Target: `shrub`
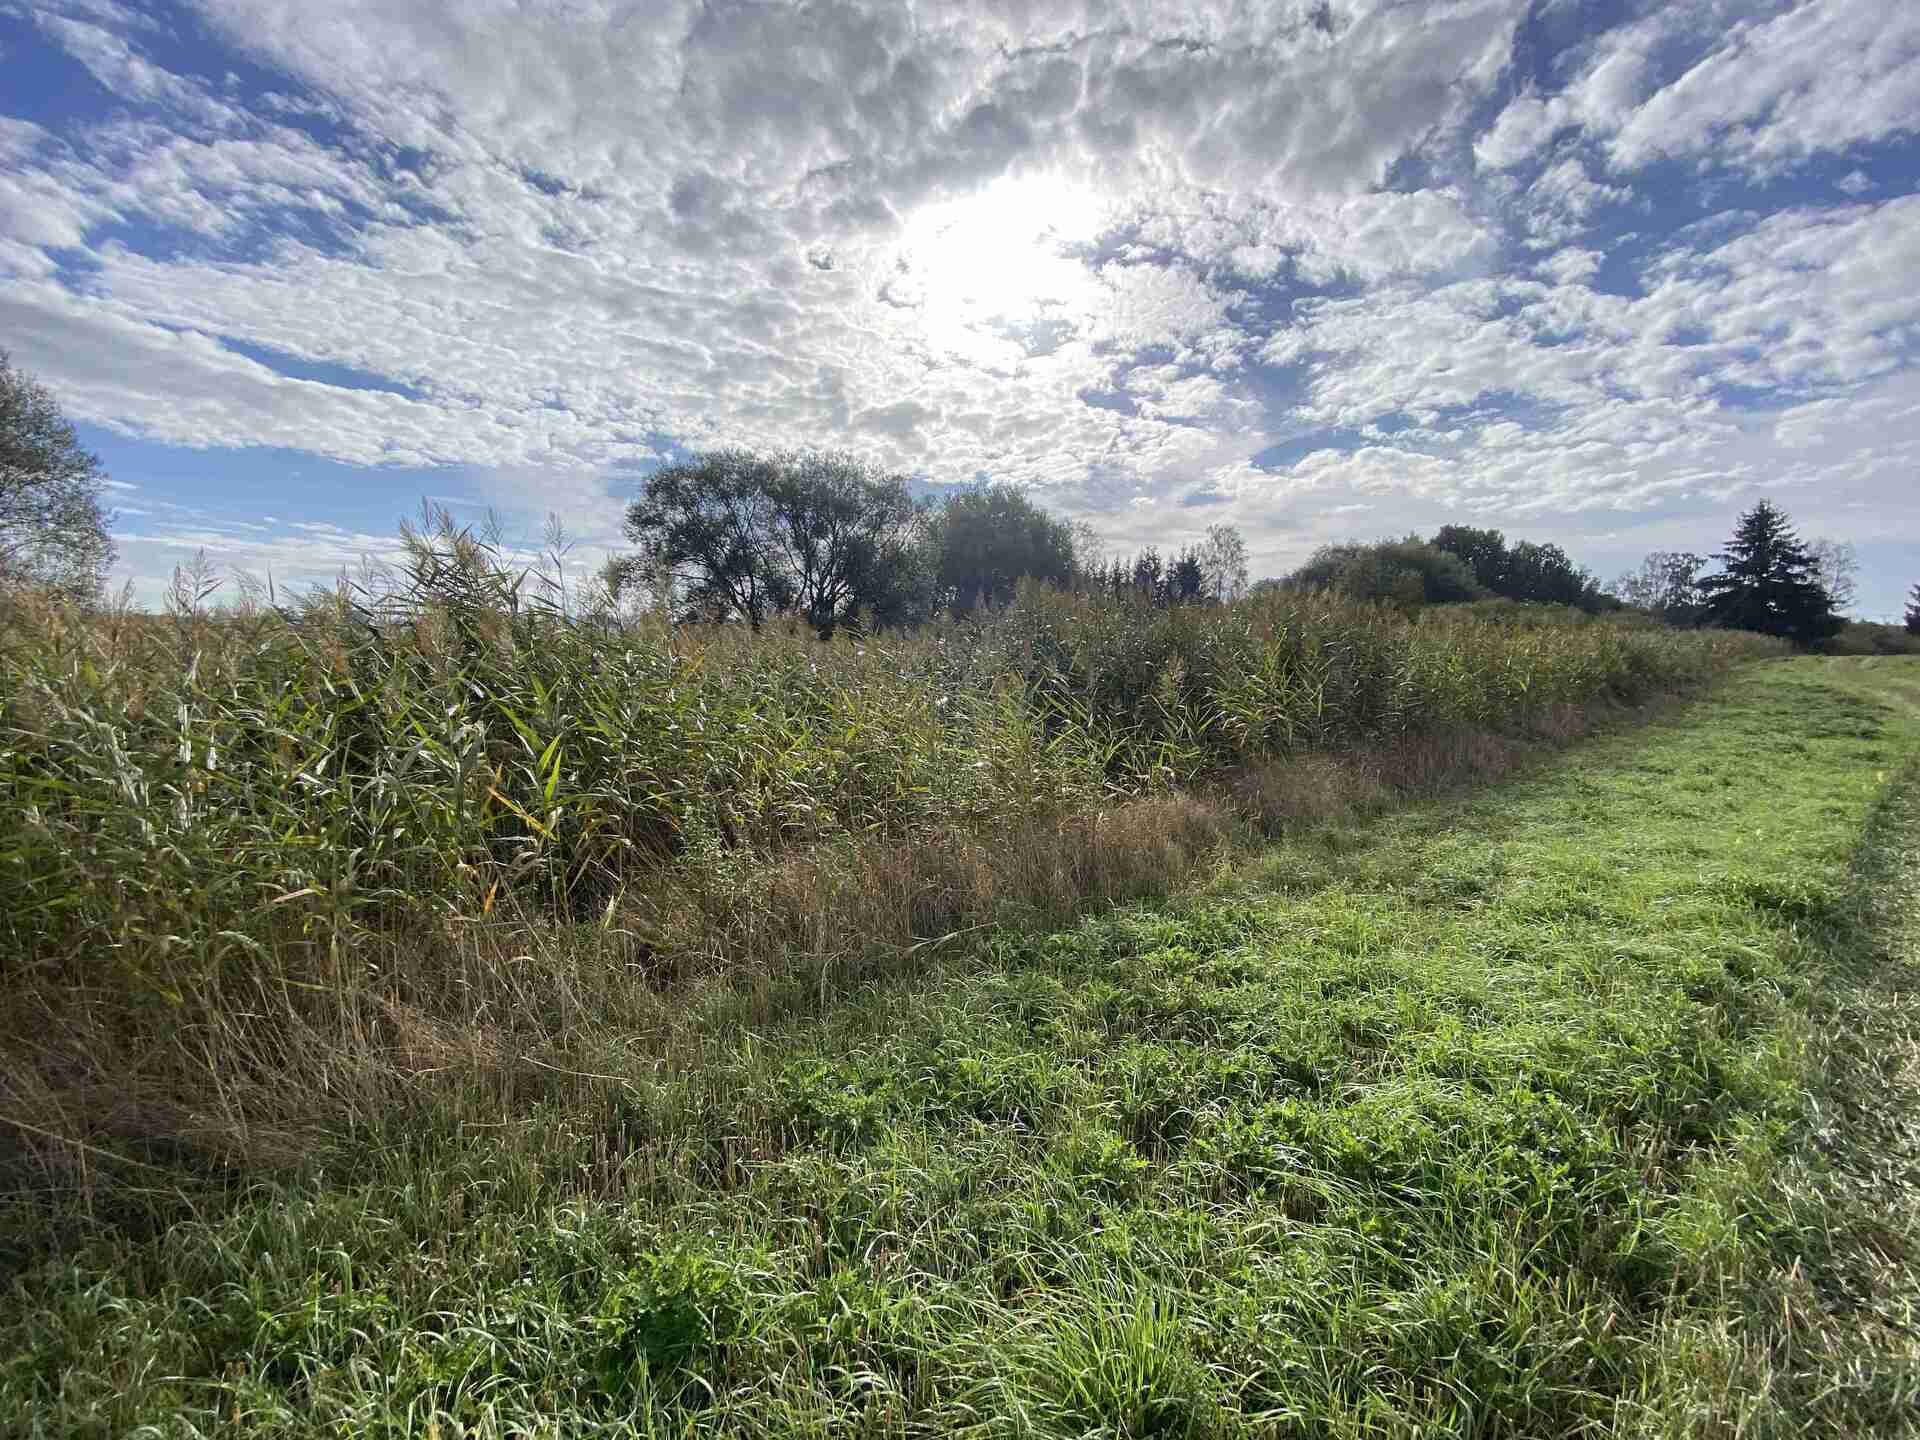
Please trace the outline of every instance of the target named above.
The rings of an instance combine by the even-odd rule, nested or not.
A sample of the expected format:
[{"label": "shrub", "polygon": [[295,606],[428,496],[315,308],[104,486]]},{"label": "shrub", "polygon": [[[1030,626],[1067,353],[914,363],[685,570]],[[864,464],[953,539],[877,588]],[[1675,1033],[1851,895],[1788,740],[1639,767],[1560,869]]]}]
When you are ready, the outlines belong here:
[{"label": "shrub", "polygon": [[1385,602],[1404,609],[1472,600],[1486,594],[1466,560],[1410,535],[1405,540],[1323,545],[1284,582],[1288,589],[1329,589],[1351,600]]},{"label": "shrub", "polygon": [[1920,634],[1893,625],[1862,621],[1847,621],[1837,634],[1819,647],[1826,653],[1845,655],[1881,655],[1920,654]]}]

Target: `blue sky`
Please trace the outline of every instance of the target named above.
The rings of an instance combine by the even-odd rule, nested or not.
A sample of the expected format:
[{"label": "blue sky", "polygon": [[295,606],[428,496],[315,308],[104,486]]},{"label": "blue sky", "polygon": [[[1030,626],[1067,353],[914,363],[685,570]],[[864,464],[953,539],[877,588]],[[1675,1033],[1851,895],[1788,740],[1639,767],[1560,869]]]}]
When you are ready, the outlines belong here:
[{"label": "blue sky", "polygon": [[1006,477],[1096,529],[1115,550],[1176,544],[1225,519],[1247,534],[1258,573],[1283,572],[1325,539],[1423,531],[1453,519],[1557,541],[1605,577],[1656,549],[1717,547],[1741,508],[1768,494],[1813,535],[1858,547],[1861,613],[1891,616],[1920,572],[1920,7],[1853,0],[1276,0],[1272,3],[784,3],[439,5],[412,0],[0,4],[0,345],[50,387],[110,467],[125,574],[147,595],[190,553],[297,585],[381,552],[423,496],[498,514],[527,537],[557,513],[588,565],[617,544],[620,511],[661,458],[712,444],[847,447],[937,485]]}]

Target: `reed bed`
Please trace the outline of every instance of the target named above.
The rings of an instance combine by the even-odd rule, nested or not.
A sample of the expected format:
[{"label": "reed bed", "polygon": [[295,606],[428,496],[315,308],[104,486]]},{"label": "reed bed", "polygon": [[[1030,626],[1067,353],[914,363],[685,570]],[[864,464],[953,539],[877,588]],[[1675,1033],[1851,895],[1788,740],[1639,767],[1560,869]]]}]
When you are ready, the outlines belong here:
[{"label": "reed bed", "polygon": [[1593,712],[1684,691],[1771,647],[1752,637],[1559,619],[1401,614],[1320,594],[1268,594],[1233,605],[1163,609],[1033,589],[995,619],[819,642],[799,628],[691,627],[567,606],[469,535],[418,535],[401,570],[292,605],[245,604],[208,614],[186,596],[165,615],[104,612],[17,596],[0,609],[0,1085],[14,1161],[91,1184],[108,1156],[167,1166],[301,1157],[320,1138],[378,1115],[422,1075],[566,1066],[569,1036],[616,1024],[644,1037],[715,987],[763,1011],[811,1004],[1010,919],[1048,921],[1165,889],[1237,837],[1375,798],[1529,737],[1567,733]]}]

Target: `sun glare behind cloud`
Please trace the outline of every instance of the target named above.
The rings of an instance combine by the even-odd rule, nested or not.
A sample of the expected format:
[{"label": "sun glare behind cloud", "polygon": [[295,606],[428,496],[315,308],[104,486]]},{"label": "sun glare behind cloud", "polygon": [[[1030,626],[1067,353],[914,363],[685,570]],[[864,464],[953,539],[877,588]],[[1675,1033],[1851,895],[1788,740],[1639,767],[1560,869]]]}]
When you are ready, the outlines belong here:
[{"label": "sun glare behind cloud", "polygon": [[1048,323],[1070,325],[1089,308],[1098,284],[1082,252],[1104,229],[1109,209],[1092,190],[1035,177],[1001,181],[977,194],[924,207],[909,219],[897,255],[918,303],[928,343],[938,351],[983,364],[1019,357]]}]

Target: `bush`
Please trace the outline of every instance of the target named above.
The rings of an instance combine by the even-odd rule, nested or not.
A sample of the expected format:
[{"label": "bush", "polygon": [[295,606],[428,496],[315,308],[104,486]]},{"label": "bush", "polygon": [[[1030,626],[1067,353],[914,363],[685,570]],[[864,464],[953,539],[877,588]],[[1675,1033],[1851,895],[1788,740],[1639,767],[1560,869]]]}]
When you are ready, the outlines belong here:
[{"label": "bush", "polygon": [[1510,546],[1501,531],[1449,524],[1436,531],[1431,545],[1462,560],[1480,587],[1494,595],[1526,603],[1575,606],[1590,612],[1618,608],[1619,602],[1601,591],[1595,578],[1577,564],[1556,544],[1521,541]]},{"label": "bush", "polygon": [[1285,579],[1284,588],[1331,590],[1350,600],[1386,602],[1402,609],[1474,600],[1486,594],[1467,562],[1412,535],[1403,540],[1325,545],[1316,550],[1306,564]]},{"label": "bush", "polygon": [[1920,654],[1920,634],[1910,632],[1900,626],[1862,621],[1847,621],[1835,636],[1819,647],[1825,653],[1854,656]]}]

